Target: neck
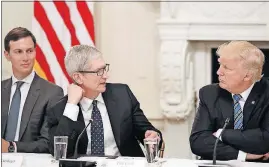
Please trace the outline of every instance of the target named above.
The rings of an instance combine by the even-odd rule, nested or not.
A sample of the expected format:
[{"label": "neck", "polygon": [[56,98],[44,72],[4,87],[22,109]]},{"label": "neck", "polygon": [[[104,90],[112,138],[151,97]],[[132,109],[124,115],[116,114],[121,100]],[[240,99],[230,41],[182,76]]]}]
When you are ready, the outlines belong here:
[{"label": "neck", "polygon": [[250,83],[246,83],[246,84],[240,86],[240,89],[236,90],[231,93],[236,94],[240,94],[247,90],[253,83],[251,81]]},{"label": "neck", "polygon": [[18,73],[15,71],[13,71],[13,74],[16,79],[21,80],[22,80],[31,74],[31,73],[24,74]]},{"label": "neck", "polygon": [[85,92],[85,95],[84,96],[92,100],[96,99],[100,93],[98,92],[88,91],[90,92]]}]

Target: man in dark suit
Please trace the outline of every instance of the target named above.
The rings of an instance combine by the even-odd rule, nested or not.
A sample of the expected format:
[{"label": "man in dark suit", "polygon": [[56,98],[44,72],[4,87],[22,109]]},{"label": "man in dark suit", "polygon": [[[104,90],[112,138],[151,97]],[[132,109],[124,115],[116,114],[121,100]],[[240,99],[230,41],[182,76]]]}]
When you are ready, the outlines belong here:
[{"label": "man in dark suit", "polygon": [[36,40],[32,33],[25,28],[18,27],[10,31],[6,36],[4,41],[5,49],[4,53],[7,60],[11,62],[13,74],[11,78],[6,80],[2,81],[2,91],[1,124],[2,152],[20,152],[43,153],[49,153],[48,144],[49,140],[47,123],[46,121],[47,117],[46,115],[47,109],[55,103],[55,102],[63,97],[63,89],[39,77],[33,70],[36,54],[35,47],[36,49]]},{"label": "man in dark suit", "polygon": [[92,118],[92,123],[83,134],[79,142],[78,149],[78,154],[88,154],[98,156],[108,155],[115,156],[144,156],[142,151],[139,145],[138,140],[142,143],[144,138],[161,139],[161,132],[154,128],[145,116],[140,108],[140,105],[128,86],[124,84],[112,84],[106,83],[108,76],[109,64],[105,64],[100,52],[96,48],[85,45],[79,45],[71,48],[65,58],[65,64],[67,71],[76,84],[71,84],[68,88],[68,96],[65,97],[50,110],[48,122],[50,127],[50,150],[53,155],[54,140],[54,136],[68,136],[68,140],[67,157],[73,156],[76,141],[78,136],[89,122]]},{"label": "man in dark suit", "polygon": [[[217,138],[220,137],[220,142],[217,147],[217,159],[222,160],[231,160],[233,159],[253,161],[259,160],[263,161],[268,160],[269,144],[269,80],[261,77],[264,60],[264,55],[257,47],[245,41],[232,41],[232,42],[221,45],[217,52],[219,56],[218,62],[220,66],[217,72],[219,76],[219,83],[206,86],[200,89],[199,95],[200,101],[196,117],[194,121],[190,139],[190,145],[193,153],[200,156],[204,159],[212,159],[214,144]],[[220,136],[224,123],[227,118],[231,118],[226,130],[224,130],[222,136]]]}]

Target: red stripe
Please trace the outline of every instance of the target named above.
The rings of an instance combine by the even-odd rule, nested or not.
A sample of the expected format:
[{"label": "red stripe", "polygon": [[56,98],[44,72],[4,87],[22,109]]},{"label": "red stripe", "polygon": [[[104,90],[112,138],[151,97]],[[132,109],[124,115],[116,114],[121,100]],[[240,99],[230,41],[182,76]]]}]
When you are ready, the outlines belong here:
[{"label": "red stripe", "polygon": [[93,42],[94,43],[95,43],[95,39],[94,26],[94,22],[93,17],[88,7],[88,6],[85,1],[76,1],[77,8],[84,23],[86,28],[87,28],[87,30]]},{"label": "red stripe", "polygon": [[71,44],[72,46],[80,44],[79,40],[77,39],[74,26],[72,22],[71,23],[71,18],[69,9],[65,2],[54,1],[54,3],[58,11],[62,18],[70,33],[71,37]]},{"label": "red stripe", "polygon": [[64,64],[64,61],[65,51],[54,30],[48,18],[44,9],[40,3],[41,2],[35,1],[34,2],[34,15],[37,20],[41,26],[45,33],[55,54],[59,64],[70,84],[71,82],[71,80],[67,72],[66,71]]},{"label": "red stripe", "polygon": [[48,80],[49,81],[53,83],[55,83],[54,77],[53,76],[51,72],[49,67],[51,67],[48,64],[46,59],[42,51],[38,45],[36,45],[36,59],[44,72],[45,72],[46,76]]}]

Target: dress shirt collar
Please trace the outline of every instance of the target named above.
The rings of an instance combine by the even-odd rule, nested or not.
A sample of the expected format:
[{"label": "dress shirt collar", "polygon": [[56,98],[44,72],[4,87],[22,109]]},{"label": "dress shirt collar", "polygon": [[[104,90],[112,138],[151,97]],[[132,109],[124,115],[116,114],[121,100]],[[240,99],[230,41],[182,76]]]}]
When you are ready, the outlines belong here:
[{"label": "dress shirt collar", "polygon": [[[251,91],[254,86],[255,83],[253,83],[250,87],[243,92],[239,94],[243,97],[240,99],[240,100],[244,101],[245,103]],[[235,94],[232,94],[232,98],[233,96]]]},{"label": "dress shirt collar", "polygon": [[[88,111],[90,107],[92,104],[93,100],[85,97],[83,97],[80,102],[80,104],[82,108],[84,111]],[[99,102],[104,104],[104,101],[101,93],[100,93],[95,100],[97,100]]]},{"label": "dress shirt collar", "polygon": [[31,84],[35,76],[35,72],[33,70],[28,76],[21,80],[18,80],[14,75],[13,73],[12,78],[12,85],[13,85],[18,81],[23,81],[24,83]]}]

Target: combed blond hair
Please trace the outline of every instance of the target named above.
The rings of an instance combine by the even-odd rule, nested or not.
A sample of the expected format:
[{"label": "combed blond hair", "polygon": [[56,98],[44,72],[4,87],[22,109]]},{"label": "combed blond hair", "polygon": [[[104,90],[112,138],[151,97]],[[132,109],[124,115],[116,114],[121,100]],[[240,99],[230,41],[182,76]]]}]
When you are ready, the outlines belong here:
[{"label": "combed blond hair", "polygon": [[221,45],[220,45],[217,51],[217,55],[220,56],[224,56],[237,57],[244,61],[243,62],[244,67],[252,72],[253,76],[253,82],[258,81],[260,80],[262,75],[262,71],[265,59],[263,52],[260,49],[249,42],[247,41],[233,41],[225,43]]}]

